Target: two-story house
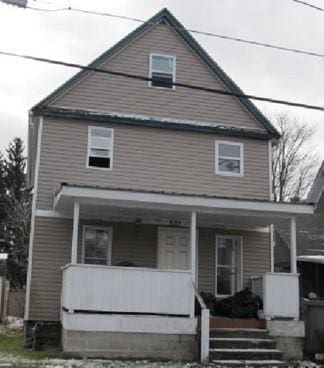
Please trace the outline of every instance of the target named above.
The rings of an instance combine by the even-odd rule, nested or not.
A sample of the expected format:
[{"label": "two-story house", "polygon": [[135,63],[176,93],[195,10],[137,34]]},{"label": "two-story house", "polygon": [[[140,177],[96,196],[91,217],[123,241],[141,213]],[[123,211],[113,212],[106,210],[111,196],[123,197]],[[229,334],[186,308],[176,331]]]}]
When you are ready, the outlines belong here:
[{"label": "two-story house", "polygon": [[[94,68],[143,76],[143,80],[88,70],[82,70],[32,109],[29,122],[29,178],[33,191],[33,201],[25,321],[28,335],[37,322],[61,324],[63,350],[75,354],[92,356],[179,359],[195,359],[200,349],[204,360],[208,359],[209,349],[208,311],[204,311],[200,329],[194,309],[197,290],[210,292],[220,298],[232,295],[255,280],[254,286],[264,297],[266,318],[285,317],[298,320],[298,277],[296,273],[295,219],[298,215],[312,212],[312,205],[273,203],[271,199],[271,148],[279,138],[278,132],[248,99],[177,86],[177,82],[237,93],[241,91],[166,8],[157,14],[96,59],[90,66]],[[271,223],[276,216],[290,221],[292,274],[280,275],[273,274],[273,252],[271,238]],[[263,286],[256,282],[258,276],[263,278]],[[217,358],[217,350],[210,349]]]}]

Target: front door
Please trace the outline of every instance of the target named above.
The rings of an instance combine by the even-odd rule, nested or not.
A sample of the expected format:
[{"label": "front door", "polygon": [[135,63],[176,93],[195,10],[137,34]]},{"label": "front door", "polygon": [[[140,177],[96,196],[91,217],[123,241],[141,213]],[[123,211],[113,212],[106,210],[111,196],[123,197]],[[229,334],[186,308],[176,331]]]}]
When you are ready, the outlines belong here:
[{"label": "front door", "polygon": [[234,294],[242,288],[242,268],[241,263],[242,258],[241,251],[242,248],[241,243],[241,237],[237,236],[216,236],[216,269],[215,292],[216,296],[226,297]]},{"label": "front door", "polygon": [[169,228],[159,228],[158,233],[158,267],[165,269],[174,269],[185,270],[189,269],[190,254],[189,251],[189,229]]}]

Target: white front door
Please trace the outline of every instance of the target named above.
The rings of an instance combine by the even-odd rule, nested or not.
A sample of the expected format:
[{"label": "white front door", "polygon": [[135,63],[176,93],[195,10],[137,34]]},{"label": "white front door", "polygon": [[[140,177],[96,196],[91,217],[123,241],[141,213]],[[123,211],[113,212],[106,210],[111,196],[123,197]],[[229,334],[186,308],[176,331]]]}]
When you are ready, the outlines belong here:
[{"label": "white front door", "polygon": [[215,295],[223,297],[232,295],[241,290],[242,286],[242,239],[238,236],[216,236],[216,253],[215,251],[216,259],[216,266]]},{"label": "white front door", "polygon": [[159,228],[158,233],[158,268],[171,269],[188,270],[190,262],[189,241],[189,229],[169,228]]}]

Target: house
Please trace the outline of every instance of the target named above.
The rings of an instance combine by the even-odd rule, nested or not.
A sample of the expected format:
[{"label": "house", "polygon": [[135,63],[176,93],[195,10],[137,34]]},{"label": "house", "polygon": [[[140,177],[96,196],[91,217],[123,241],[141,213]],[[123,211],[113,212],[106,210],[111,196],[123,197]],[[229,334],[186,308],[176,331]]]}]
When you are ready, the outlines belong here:
[{"label": "house", "polygon": [[[251,286],[251,278],[263,277],[262,284],[253,283],[264,296],[265,314],[270,324],[275,317],[288,318],[286,330],[299,323],[298,276],[296,272],[296,217],[313,212],[313,206],[304,204],[274,203],[271,199],[271,149],[279,137],[278,132],[248,99],[191,89],[174,85],[179,82],[232,92],[242,92],[201,47],[168,10],[164,9],[96,59],[90,66],[110,71],[125,72],[146,77],[142,80],[86,70],[82,70],[32,109],[29,122],[29,180],[33,190],[33,201],[25,321],[26,336],[30,338],[35,326],[62,326],[62,348],[69,353],[91,356],[193,360],[201,356],[201,360],[227,358],[228,351],[214,349],[209,338],[209,318],[198,291],[212,292],[219,298],[231,295],[246,286]],[[275,218],[283,218],[291,225],[291,274],[274,274],[271,226]],[[194,310],[195,297],[202,303],[203,311],[200,325]],[[278,329],[274,323],[272,328],[274,336]]]}]

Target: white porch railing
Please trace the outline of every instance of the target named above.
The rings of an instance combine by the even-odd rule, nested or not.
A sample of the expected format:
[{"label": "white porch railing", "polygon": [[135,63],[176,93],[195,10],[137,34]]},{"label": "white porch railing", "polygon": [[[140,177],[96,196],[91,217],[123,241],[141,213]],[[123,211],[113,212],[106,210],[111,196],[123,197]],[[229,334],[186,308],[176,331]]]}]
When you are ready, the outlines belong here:
[{"label": "white porch railing", "polygon": [[62,303],[62,307],[69,311],[81,311],[102,312],[156,314],[165,315],[180,315],[193,317],[193,308],[192,303],[194,296],[194,291],[190,271],[149,269],[128,267],[130,268],[76,264],[71,264],[63,267]]},{"label": "white porch railing", "polygon": [[263,309],[265,318],[269,320],[277,317],[288,318],[299,319],[299,275],[290,273],[267,273],[261,277],[252,278],[252,291],[258,295],[263,299]]}]

